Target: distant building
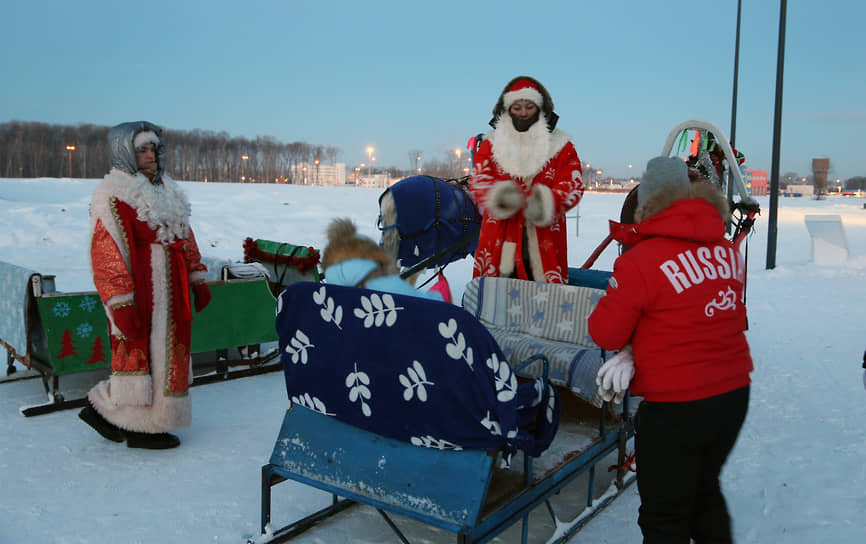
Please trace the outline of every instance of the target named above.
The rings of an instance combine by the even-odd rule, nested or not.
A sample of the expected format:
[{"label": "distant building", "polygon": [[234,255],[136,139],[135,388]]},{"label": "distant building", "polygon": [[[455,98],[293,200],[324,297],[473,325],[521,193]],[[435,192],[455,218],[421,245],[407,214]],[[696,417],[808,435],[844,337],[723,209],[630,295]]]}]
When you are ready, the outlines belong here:
[{"label": "distant building", "polygon": [[788,185],[786,189],[783,193],[784,196],[801,197],[809,197],[813,196],[814,190],[812,185]]},{"label": "distant building", "polygon": [[334,185],[341,186],[346,184],[346,167],[345,163],[328,164],[300,163],[292,167],[291,172],[294,183],[300,185]]},{"label": "distant building", "polygon": [[766,171],[747,169],[744,172],[744,184],[750,189],[750,193],[754,196],[761,196],[769,194],[768,176]]}]

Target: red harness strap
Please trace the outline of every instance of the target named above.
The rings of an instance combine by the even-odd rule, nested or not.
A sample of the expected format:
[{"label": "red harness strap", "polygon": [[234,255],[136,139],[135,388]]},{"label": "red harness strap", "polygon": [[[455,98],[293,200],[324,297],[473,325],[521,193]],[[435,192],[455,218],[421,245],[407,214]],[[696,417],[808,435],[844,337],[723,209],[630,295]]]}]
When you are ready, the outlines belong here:
[{"label": "red harness strap", "polygon": [[621,470],[625,471],[626,470],[636,473],[636,463],[635,452],[631,452],[633,453],[629,454],[622,465],[616,465],[616,464],[608,466],[608,471]]}]

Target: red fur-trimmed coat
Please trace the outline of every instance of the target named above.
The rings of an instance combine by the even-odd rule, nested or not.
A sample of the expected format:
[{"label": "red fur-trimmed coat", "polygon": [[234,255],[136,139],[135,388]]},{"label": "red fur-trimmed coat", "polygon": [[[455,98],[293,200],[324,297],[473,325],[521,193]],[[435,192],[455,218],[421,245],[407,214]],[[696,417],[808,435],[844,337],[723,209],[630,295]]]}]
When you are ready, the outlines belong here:
[{"label": "red fur-trimmed coat", "polygon": [[[189,283],[203,280],[206,272],[189,222],[190,206],[186,196],[176,182],[164,175],[162,185],[154,185],[140,173],[133,176],[113,168],[95,191],[91,204],[91,262],[95,286],[104,305],[111,329],[111,376],[91,389],[89,399],[96,409],[113,424],[128,430],[152,433],[164,432],[190,426],[191,408],[188,390],[191,379],[190,356],[190,336],[192,317],[189,296]],[[114,324],[111,307],[134,300],[144,333],[134,340],[125,339]]]},{"label": "red fur-trimmed coat", "polygon": [[[507,114],[497,121],[495,129],[486,135],[474,157],[470,189],[484,212],[472,277],[487,276],[509,276],[515,271],[518,278],[528,279],[524,264],[529,264],[534,280],[555,283],[568,283],[566,212],[577,205],[584,192],[581,162],[567,134],[558,130],[548,131],[543,117],[525,133],[516,133]],[[497,203],[498,195],[516,186],[525,199],[520,209],[508,217],[498,211]],[[549,221],[533,224],[525,219],[526,200],[535,186],[544,186],[539,191],[544,214]],[[529,263],[524,263],[522,258],[524,229],[528,246]]]}]

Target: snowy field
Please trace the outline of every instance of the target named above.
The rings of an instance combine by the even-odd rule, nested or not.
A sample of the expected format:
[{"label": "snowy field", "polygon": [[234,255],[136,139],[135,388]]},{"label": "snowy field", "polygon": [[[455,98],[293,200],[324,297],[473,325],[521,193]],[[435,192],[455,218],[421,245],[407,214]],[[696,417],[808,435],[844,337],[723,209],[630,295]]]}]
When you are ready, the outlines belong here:
[{"label": "snowy field", "polygon": [[[823,200],[781,198],[779,203],[776,269],[765,271],[769,209],[768,198],[758,198],[763,210],[748,246],[748,335],[755,363],[750,409],[739,440],[722,474],[737,543],[866,542],[866,401],[860,362],[866,342],[866,199],[834,197]],[[104,440],[77,418],[77,409],[24,419],[17,409],[46,401],[39,379],[0,383],[0,542],[45,544],[148,543],[239,543],[259,534],[260,467],[267,462],[288,402],[281,374],[276,373],[193,388],[193,426],[180,432],[181,448],[163,451],[136,450]],[[244,237],[253,237],[323,247],[326,224],[337,215],[353,218],[361,232],[377,239],[378,189],[183,183],[193,206],[192,222],[203,254],[240,261]],[[98,180],[40,179],[0,179],[0,260],[55,275],[58,291],[93,290],[88,261],[88,203]],[[607,220],[618,218],[624,194],[587,193],[578,213],[569,219],[569,265],[579,267],[606,234]],[[294,540],[301,543],[397,542],[377,511],[363,507],[353,509]],[[571,540],[576,543],[624,543],[641,541],[636,521],[639,499],[634,485]],[[811,242],[803,219],[806,214],[841,214],[852,254],[847,261],[832,265],[810,262]],[[274,523],[283,524],[328,503],[330,496],[292,481],[273,488]],[[451,543],[455,536],[397,517],[412,542]],[[446,272],[458,301],[471,274],[470,261],[451,264]],[[91,373],[64,378],[62,388],[82,395],[102,374]],[[545,542],[550,535],[550,523],[531,529],[530,542]],[[610,269],[617,253],[609,248],[595,266]],[[495,542],[517,542],[520,533],[511,529]]]}]

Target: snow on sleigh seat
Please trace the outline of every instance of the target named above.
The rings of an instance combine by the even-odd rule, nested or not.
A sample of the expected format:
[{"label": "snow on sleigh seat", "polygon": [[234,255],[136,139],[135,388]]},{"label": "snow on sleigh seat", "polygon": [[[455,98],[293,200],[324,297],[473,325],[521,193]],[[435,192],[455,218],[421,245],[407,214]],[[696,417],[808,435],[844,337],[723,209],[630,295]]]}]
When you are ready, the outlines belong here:
[{"label": "snow on sleigh seat", "polygon": [[[525,468],[548,447],[556,433],[561,407],[554,387],[543,378],[519,382],[500,349],[485,327],[459,306],[421,298],[333,285],[301,282],[288,286],[278,298],[276,325],[284,368],[287,393],[291,403],[268,465],[262,468],[262,531],[267,534],[270,521],[270,488],[284,479],[293,479],[347,498],[465,535],[477,529],[488,494],[497,456],[506,466],[515,452],[522,451]],[[489,522],[494,529],[501,525],[501,518]]]},{"label": "snow on sleigh seat", "polygon": [[[595,381],[598,370],[610,353],[606,353],[594,343],[588,332],[587,319],[605,292],[603,289],[571,285],[554,284],[507,278],[482,277],[474,279],[466,288],[462,305],[486,326],[513,366],[531,354],[543,354],[550,362],[549,379],[556,385],[566,388],[580,398],[596,407],[601,407],[603,403]],[[534,363],[517,373],[522,377],[533,377],[539,375],[540,367]]]}]

